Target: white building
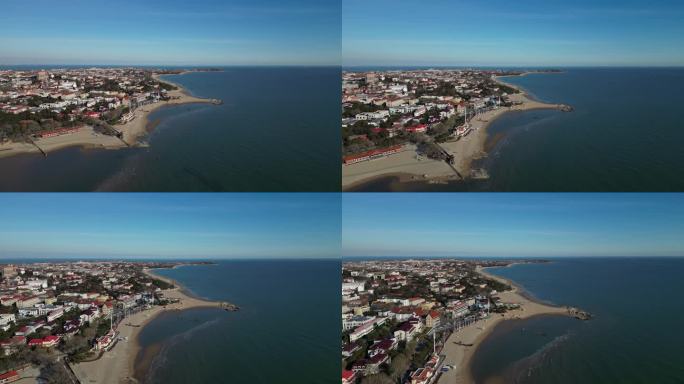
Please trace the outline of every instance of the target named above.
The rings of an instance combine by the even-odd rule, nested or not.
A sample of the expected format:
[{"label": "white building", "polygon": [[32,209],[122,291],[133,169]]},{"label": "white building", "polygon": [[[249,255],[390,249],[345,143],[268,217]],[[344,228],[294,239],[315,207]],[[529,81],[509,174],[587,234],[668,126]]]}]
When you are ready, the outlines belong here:
[{"label": "white building", "polygon": [[354,291],[363,292],[365,288],[365,282],[360,282],[356,281],[354,282],[346,282],[342,283],[342,291]]},{"label": "white building", "polygon": [[9,330],[9,329],[13,323],[16,323],[16,316],[13,314],[0,314],[0,329],[4,330],[5,331]]}]

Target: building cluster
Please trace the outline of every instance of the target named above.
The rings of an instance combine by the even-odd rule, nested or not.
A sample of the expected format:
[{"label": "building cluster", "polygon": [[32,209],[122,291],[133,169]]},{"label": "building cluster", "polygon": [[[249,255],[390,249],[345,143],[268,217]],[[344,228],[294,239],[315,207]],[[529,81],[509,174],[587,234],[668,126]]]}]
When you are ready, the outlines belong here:
[{"label": "building cluster", "polygon": [[139,106],[151,103],[168,98],[167,90],[169,86],[154,79],[151,70],[130,68],[74,68],[72,69],[39,70],[0,70],[0,113],[30,117],[43,117],[49,115],[59,116],[61,121],[77,121],[87,118],[98,119],[107,112],[125,108],[132,110]]},{"label": "building cluster", "polygon": [[509,72],[478,70],[414,70],[410,71],[366,72],[344,72],[342,84],[342,106],[343,110],[342,125],[346,155],[356,155],[351,159],[356,159],[365,152],[370,150],[381,151],[387,146],[406,142],[412,134],[427,134],[444,140],[450,137],[466,136],[469,132],[466,122],[469,117],[508,103],[508,93],[516,90],[501,85],[492,79],[493,75],[518,74]]},{"label": "building cluster", "polygon": [[0,265],[0,356],[11,356],[23,347],[50,348],[57,347],[62,340],[67,340],[98,320],[106,321],[111,331],[91,341],[92,350],[107,349],[116,341],[116,322],[127,314],[155,303],[162,297],[158,283],[142,273],[142,267],[157,265],[126,262],[70,262],[66,263],[40,263],[21,265]]},{"label": "building cluster", "polygon": [[[496,298],[496,289],[505,289],[501,285],[482,276],[474,270],[476,265],[493,266],[506,264],[496,261],[421,260],[384,260],[380,261],[348,262],[343,264],[342,299],[342,331],[343,337],[342,356],[343,360],[342,383],[355,383],[365,376],[384,374],[389,371],[401,370],[409,384],[425,384],[434,382],[444,368],[439,340],[446,339],[455,326],[472,323],[488,315],[490,310],[502,304]],[[404,366],[392,366],[392,358],[401,354],[412,363]]]}]

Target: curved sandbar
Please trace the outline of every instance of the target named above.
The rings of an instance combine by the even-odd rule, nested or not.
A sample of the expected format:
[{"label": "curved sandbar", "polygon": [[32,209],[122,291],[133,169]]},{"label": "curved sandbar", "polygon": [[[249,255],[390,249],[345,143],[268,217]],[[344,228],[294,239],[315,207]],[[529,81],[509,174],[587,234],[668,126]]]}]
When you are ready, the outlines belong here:
[{"label": "curved sandbar", "polygon": [[155,80],[178,87],[174,90],[168,91],[167,94],[170,100],[157,102],[137,108],[134,112],[134,119],[124,124],[115,125],[114,128],[123,133],[123,140],[130,145],[138,145],[138,141],[148,134],[148,116],[153,112],[161,107],[185,104],[203,103],[210,104],[215,104],[215,100],[211,99],[195,97],[191,95],[188,91],[178,84],[165,80],[161,79],[158,74],[151,75]]},{"label": "curved sandbar", "polygon": [[[437,384],[469,384],[473,382],[470,370],[471,359],[481,342],[489,335],[496,325],[505,320],[516,319],[526,319],[534,316],[547,315],[574,316],[567,308],[545,304],[531,299],[522,293],[522,289],[510,280],[486,273],[482,267],[477,267],[476,271],[488,278],[502,282],[511,286],[512,290],[498,293],[497,296],[505,303],[517,303],[521,307],[516,310],[509,310],[503,314],[492,314],[489,318],[468,326],[453,334],[448,338],[442,352],[445,356],[445,364],[452,364],[456,368],[443,373]],[[467,346],[463,344],[472,344],[472,346]]]},{"label": "curved sandbar", "polygon": [[446,162],[427,159],[417,160],[415,145],[405,145],[405,151],[381,159],[347,165],[342,165],[342,189],[348,189],[380,177],[384,177],[393,174],[407,174],[413,177],[404,177],[404,180],[460,180],[460,175],[468,178],[472,170],[471,166],[472,161],[485,155],[485,145],[487,138],[487,129],[493,121],[508,113],[542,109],[571,110],[567,105],[543,103],[534,99],[521,88],[515,85],[507,83],[495,76],[491,78],[496,82],[516,89],[521,93],[509,95],[509,99],[514,105],[510,107],[503,107],[480,114],[469,121],[472,131],[466,136],[458,140],[440,144],[442,148],[454,156],[454,167],[458,174]]},{"label": "curved sandbar", "polygon": [[172,311],[180,311],[195,308],[214,308],[221,309],[222,302],[206,300],[191,296],[180,283],[174,280],[155,274],[150,269],[143,269],[144,273],[151,277],[174,285],[173,289],[162,290],[166,299],[178,300],[178,302],[164,306],[154,306],[150,309],[142,311],[125,318],[118,326],[119,336],[128,339],[119,341],[110,351],[104,353],[100,359],[90,362],[84,362],[76,364],[71,364],[73,370],[82,383],[103,384],[137,383],[134,377],[136,358],[141,349],[139,344],[138,337],[143,328],[162,313]]}]

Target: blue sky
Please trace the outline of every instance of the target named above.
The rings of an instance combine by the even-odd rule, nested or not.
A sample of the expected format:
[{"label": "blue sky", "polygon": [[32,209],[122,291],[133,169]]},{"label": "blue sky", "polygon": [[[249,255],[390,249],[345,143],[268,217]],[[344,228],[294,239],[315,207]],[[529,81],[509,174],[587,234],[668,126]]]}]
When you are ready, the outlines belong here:
[{"label": "blue sky", "polygon": [[33,64],[108,64],[187,65],[339,65],[340,59],[341,14],[339,0],[120,0],[113,1],[98,0],[3,0],[0,13],[0,65]]},{"label": "blue sky", "polygon": [[680,0],[578,0],[568,1],[546,0],[490,0],[486,1],[434,0],[427,2],[399,0],[344,0],[342,4],[343,26],[343,64],[348,66],[359,65],[396,65],[532,66],[684,66],[684,3]]},{"label": "blue sky", "polygon": [[340,250],[340,197],[336,194],[86,194],[1,194],[0,199],[0,258],[45,257],[107,258],[146,257],[177,258],[338,258]]},{"label": "blue sky", "polygon": [[464,256],[543,257],[566,256],[684,256],[684,195],[680,194],[488,194],[484,193],[432,194],[411,193],[407,194],[343,194],[343,257],[370,256]]}]

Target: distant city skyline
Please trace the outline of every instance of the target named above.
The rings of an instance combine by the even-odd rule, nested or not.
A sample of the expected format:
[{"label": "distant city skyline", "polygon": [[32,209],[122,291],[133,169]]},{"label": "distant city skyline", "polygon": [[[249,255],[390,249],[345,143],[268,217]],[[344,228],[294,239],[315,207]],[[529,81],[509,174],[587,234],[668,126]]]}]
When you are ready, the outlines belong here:
[{"label": "distant city skyline", "polygon": [[104,2],[85,0],[74,0],[63,2],[40,0],[32,1],[29,7],[25,1],[7,0],[2,2],[0,17],[0,65],[35,65],[46,64],[79,65],[268,65],[339,65],[341,39],[339,3],[310,0],[228,0],[200,0],[192,2],[177,0],[160,0]]},{"label": "distant city skyline", "polygon": [[684,196],[676,194],[520,194],[472,194],[409,193],[388,195],[376,194],[343,194],[342,257],[586,257],[613,257],[684,256],[684,221]]},{"label": "distant city skyline", "polygon": [[418,3],[401,0],[378,0],[373,2],[358,0],[343,0],[342,5],[342,54],[344,66],[640,66],[684,66],[684,51],[677,48],[684,46],[684,3],[674,0],[657,0],[646,3],[636,0],[581,0],[569,2],[536,0],[475,2],[440,0]]},{"label": "distant city skyline", "polygon": [[0,198],[0,263],[4,259],[43,258],[118,258],[246,259],[269,258],[307,259],[339,258],[340,244],[340,201],[338,195],[328,194],[119,194],[42,194],[4,194]]}]

